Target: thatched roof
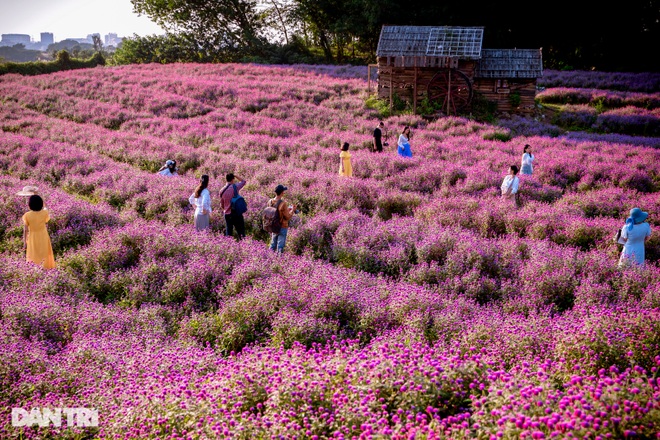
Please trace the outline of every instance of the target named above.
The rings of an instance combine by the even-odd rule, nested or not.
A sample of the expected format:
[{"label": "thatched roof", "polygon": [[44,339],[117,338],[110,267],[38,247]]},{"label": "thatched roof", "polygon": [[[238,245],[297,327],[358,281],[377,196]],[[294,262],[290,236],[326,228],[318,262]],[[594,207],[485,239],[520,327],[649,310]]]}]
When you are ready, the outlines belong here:
[{"label": "thatched roof", "polygon": [[477,64],[475,75],[476,78],[538,78],[543,76],[543,69],[541,49],[482,49],[482,57]]},{"label": "thatched roof", "polygon": [[483,37],[483,27],[420,26],[403,26],[383,25],[376,53],[378,57],[421,57],[425,56],[444,57],[453,57],[465,59],[479,59],[481,55],[481,48]]}]

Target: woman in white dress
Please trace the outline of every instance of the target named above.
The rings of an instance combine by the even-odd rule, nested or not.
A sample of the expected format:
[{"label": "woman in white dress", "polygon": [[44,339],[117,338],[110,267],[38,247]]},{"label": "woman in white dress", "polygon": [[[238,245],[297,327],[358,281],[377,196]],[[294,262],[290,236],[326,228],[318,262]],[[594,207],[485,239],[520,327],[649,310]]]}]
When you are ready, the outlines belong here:
[{"label": "woman in white dress", "polygon": [[643,265],[645,261],[645,243],[651,235],[651,229],[649,223],[645,222],[646,218],[648,217],[648,213],[643,211],[639,208],[633,208],[621,231],[621,238],[625,243],[619,261],[619,267],[627,267],[633,264],[639,265]]},{"label": "woman in white dress", "polygon": [[511,202],[514,206],[517,206],[516,195],[518,191],[519,187],[519,179],[517,176],[519,168],[515,165],[510,166],[508,174],[505,176],[501,185],[501,196],[503,200],[507,200]]},{"label": "woman in white dress", "polygon": [[520,173],[526,175],[533,175],[533,166],[534,156],[531,152],[531,147],[528,143],[524,148],[523,153],[521,160],[521,166]]},{"label": "woman in white dress", "polygon": [[199,184],[189,199],[190,204],[195,207],[194,220],[195,227],[198,232],[209,228],[210,213],[212,212],[210,194],[209,190],[207,189],[209,181],[209,176],[205,174],[201,176]]}]

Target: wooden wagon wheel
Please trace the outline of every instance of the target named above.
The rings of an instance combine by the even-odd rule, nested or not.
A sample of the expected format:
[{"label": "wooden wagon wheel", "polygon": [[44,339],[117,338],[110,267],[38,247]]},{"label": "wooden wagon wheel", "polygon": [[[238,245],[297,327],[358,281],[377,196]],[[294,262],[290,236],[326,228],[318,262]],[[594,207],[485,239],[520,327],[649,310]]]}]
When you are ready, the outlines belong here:
[{"label": "wooden wagon wheel", "polygon": [[444,113],[448,115],[454,115],[459,111],[467,108],[471,101],[473,95],[473,91],[471,82],[467,75],[456,69],[452,69],[439,70],[432,78],[428,85],[427,94],[429,101],[433,103],[442,103],[441,108]]}]

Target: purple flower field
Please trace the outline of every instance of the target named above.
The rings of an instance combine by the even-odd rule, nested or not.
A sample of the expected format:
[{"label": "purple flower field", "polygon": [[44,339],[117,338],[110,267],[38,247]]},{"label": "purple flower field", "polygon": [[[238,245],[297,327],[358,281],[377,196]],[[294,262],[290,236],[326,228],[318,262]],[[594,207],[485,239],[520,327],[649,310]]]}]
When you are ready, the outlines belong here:
[{"label": "purple flower field", "polygon": [[[552,439],[660,439],[660,152],[657,75],[549,72],[541,100],[566,105],[569,125],[587,120],[601,132],[565,132],[541,119],[513,117],[496,125],[454,116],[430,122],[412,114],[385,119],[391,137],[384,153],[371,153],[371,134],[380,116],[366,105],[366,69],[348,67],[172,64],[105,67],[28,77],[0,75],[0,439]],[[47,271],[24,260],[21,219],[28,206],[16,193],[27,185],[38,185],[51,217],[48,227],[58,268]],[[301,210],[281,257],[269,251],[259,212],[280,183],[289,187],[286,198]],[[620,248],[611,240],[634,206],[648,212],[653,235],[646,244],[646,265],[619,269]],[[11,408],[95,408],[99,427],[51,426],[12,427]],[[218,197],[228,171],[246,178],[246,240],[225,237]],[[519,207],[501,201],[499,186],[510,165],[519,164],[525,143],[534,148],[534,175],[520,175]],[[188,200],[202,174],[209,174],[213,209],[209,232],[195,232]],[[406,124],[413,127],[412,160],[396,155],[396,138]],[[340,145],[349,141],[354,178],[338,176]],[[155,173],[167,159],[176,159],[181,175],[169,179]]]}]

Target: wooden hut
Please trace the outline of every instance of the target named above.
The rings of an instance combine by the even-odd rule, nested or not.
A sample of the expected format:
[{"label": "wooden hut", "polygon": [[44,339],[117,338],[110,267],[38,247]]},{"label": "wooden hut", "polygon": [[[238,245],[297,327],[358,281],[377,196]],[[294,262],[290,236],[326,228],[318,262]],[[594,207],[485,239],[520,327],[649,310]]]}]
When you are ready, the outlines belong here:
[{"label": "wooden hut", "polygon": [[497,103],[498,112],[521,113],[529,113],[533,111],[535,106],[536,86],[537,79],[543,74],[541,49],[483,49],[481,58],[477,64],[474,81],[474,90],[482,95],[489,101]]},{"label": "wooden hut", "polygon": [[416,112],[418,101],[426,98],[440,106],[445,114],[455,114],[460,111],[469,110],[475,91],[482,93],[490,100],[496,102],[498,111],[513,111],[526,110],[533,106],[537,77],[542,75],[540,50],[509,49],[495,50],[482,49],[483,27],[419,26],[398,26],[386,25],[382,28],[377,50],[378,84],[378,98],[388,99],[392,103],[394,96],[411,103]]}]

